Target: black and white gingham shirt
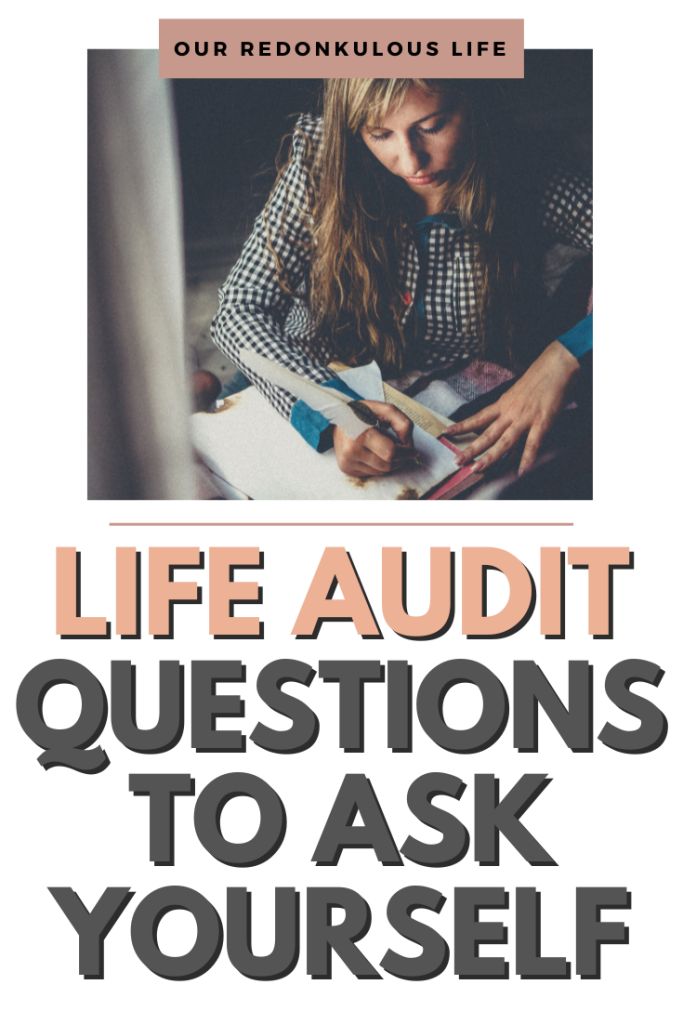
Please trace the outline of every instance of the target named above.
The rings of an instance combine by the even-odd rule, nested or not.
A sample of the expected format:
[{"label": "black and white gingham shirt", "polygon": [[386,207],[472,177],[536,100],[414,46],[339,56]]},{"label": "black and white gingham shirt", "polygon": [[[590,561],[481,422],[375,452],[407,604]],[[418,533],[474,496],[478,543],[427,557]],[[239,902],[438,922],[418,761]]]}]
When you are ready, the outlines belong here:
[{"label": "black and white gingham shirt", "polygon": [[[290,159],[265,210],[260,214],[238,260],[219,292],[220,305],[211,327],[213,341],[234,361],[284,416],[289,417],[295,400],[289,393],[268,383],[242,367],[240,351],[246,346],[321,384],[331,377],[325,365],[336,356],[325,339],[316,335],[315,323],[304,298],[311,251],[311,221],[309,205],[310,167],[322,137],[322,119],[303,114],[297,122]],[[430,225],[419,246],[414,233],[405,234],[400,262],[401,290],[406,300],[403,322],[407,321],[419,290],[421,327],[418,352],[411,348],[411,358],[425,372],[443,369],[481,353],[481,329],[477,306],[477,285],[481,274],[476,232],[438,220]],[[581,249],[590,249],[592,238],[592,207],[589,181],[575,174],[557,173],[550,179],[542,199],[542,226],[557,240]],[[279,285],[276,266],[268,242],[285,268],[292,295],[285,293]]]}]

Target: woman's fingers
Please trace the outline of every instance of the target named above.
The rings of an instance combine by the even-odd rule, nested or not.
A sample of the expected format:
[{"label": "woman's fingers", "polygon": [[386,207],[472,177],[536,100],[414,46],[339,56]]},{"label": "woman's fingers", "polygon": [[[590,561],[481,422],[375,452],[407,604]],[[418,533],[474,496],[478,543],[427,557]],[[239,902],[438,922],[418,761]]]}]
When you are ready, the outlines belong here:
[{"label": "woman's fingers", "polygon": [[[476,466],[482,471],[487,469],[513,448],[522,438],[526,428],[516,424],[501,424],[499,419],[496,423],[464,450],[463,455],[465,464],[481,454]],[[544,422],[532,424],[529,429],[517,474],[521,475],[531,469],[537,458],[548,428]]]},{"label": "woman's fingers", "polygon": [[380,472],[368,464],[357,460],[342,469],[347,475],[354,478],[365,479],[385,475],[384,473]]},{"label": "woman's fingers", "polygon": [[388,403],[369,401],[365,403],[382,423],[391,429],[392,436],[380,429],[370,428],[355,439],[348,437],[337,426],[333,433],[335,451],[339,467],[347,475],[358,477],[368,477],[385,475],[408,466],[415,461],[416,453],[411,444],[413,422],[394,406]]},{"label": "woman's fingers", "polygon": [[463,463],[467,463],[492,447],[505,432],[509,428],[509,424],[505,422],[500,417],[474,441],[467,446],[463,451]]},{"label": "woman's fingers", "polygon": [[358,440],[364,442],[357,454],[357,459],[372,471],[373,475],[378,475],[390,473],[392,469],[393,455],[396,445],[376,430],[370,430]]},{"label": "woman's fingers", "polygon": [[499,417],[499,410],[496,402],[462,421],[457,421],[444,432],[449,435],[465,434],[485,428]]},{"label": "woman's fingers", "polygon": [[396,442],[391,438],[377,429],[371,428],[364,433],[358,438],[358,442],[362,449],[364,461],[367,461],[366,456],[372,456],[372,462],[379,461],[384,467],[385,472],[389,472],[397,447]]},{"label": "woman's fingers", "polygon": [[[416,453],[411,446],[402,444],[392,437],[375,428],[370,428],[353,440],[335,427],[334,438],[334,445],[339,467],[348,475],[362,477],[385,475],[415,463]],[[379,417],[379,410],[374,410]],[[378,406],[383,403],[373,403]]]},{"label": "woman's fingers", "polygon": [[546,425],[535,425],[530,429],[518,470],[518,475],[522,475],[530,469],[531,469],[537,458],[547,429]]},{"label": "woman's fingers", "polygon": [[412,436],[413,423],[407,416],[394,406],[388,403],[370,401],[365,403],[378,417],[381,421],[392,429],[402,444],[409,444],[411,440]]},{"label": "woman's fingers", "polygon": [[513,448],[520,438],[521,432],[518,428],[509,427],[501,435],[497,441],[492,445],[488,449],[477,462],[477,467],[482,471],[487,469]]},{"label": "woman's fingers", "polygon": [[401,467],[400,463],[393,461],[388,463],[377,456],[369,449],[363,448],[358,455],[343,469],[348,475],[362,477],[370,477],[383,476],[395,471]]},{"label": "woman's fingers", "polygon": [[369,430],[358,439],[363,443],[363,450],[360,456],[363,460],[379,470],[386,473],[393,471],[415,461],[417,453],[411,446],[400,444],[380,431],[373,428]]}]

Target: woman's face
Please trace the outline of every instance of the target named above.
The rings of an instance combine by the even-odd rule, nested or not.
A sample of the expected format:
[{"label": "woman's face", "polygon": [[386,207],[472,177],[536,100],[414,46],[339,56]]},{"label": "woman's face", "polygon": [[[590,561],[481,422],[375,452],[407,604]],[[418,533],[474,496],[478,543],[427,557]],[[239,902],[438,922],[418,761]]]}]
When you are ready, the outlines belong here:
[{"label": "woman's face", "polygon": [[437,207],[440,194],[452,179],[461,158],[465,136],[465,119],[462,111],[454,109],[446,96],[437,92],[426,92],[413,84],[409,90],[402,104],[388,113],[381,124],[366,123],[361,130],[362,139],[370,151],[389,172],[403,179],[407,186],[424,200],[428,208]]}]

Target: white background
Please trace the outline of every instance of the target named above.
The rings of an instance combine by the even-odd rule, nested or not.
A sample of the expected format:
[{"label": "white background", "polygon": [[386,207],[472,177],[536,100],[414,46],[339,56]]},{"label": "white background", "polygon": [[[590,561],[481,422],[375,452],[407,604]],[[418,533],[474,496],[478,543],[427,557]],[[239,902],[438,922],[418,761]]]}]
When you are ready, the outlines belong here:
[{"label": "white background", "polygon": [[[12,1020],[114,1021],[149,1016],[173,1022],[195,1017],[342,1021],[350,1017],[408,1022],[426,1013],[564,1022],[609,1017],[634,1022],[655,1011],[663,1022],[675,1019],[680,924],[677,768],[681,721],[677,551],[678,405],[678,208],[679,186],[676,40],[663,3],[613,8],[582,2],[461,5],[351,2],[327,13],[337,16],[524,16],[527,47],[595,49],[598,230],[596,285],[598,309],[595,500],[591,503],[470,503],[369,506],[298,504],[87,503],[85,496],[86,48],[157,48],[157,17],[320,16],[319,4],[258,4],[245,10],[218,3],[27,4],[14,10],[2,36],[6,153],[3,222],[10,225],[5,247],[5,481],[3,622],[10,656],[3,689],[4,846],[4,998]],[[472,757],[452,757],[416,733],[414,754],[393,755],[385,749],[382,687],[369,688],[367,754],[346,756],[336,749],[335,687],[314,683],[309,698],[322,720],[319,742],[307,753],[283,759],[248,745],[247,755],[195,755],[186,734],[177,749],[152,759],[131,755],[105,730],[103,741],[113,763],[94,777],[37,766],[37,750],[17,725],[13,702],[20,679],[37,661],[58,656],[81,660],[107,684],[109,660],[130,658],[138,664],[140,687],[155,685],[159,659],[242,658],[252,685],[260,665],[283,655],[310,661],[332,657],[410,660],[418,681],[431,665],[452,657],[477,658],[509,682],[513,658],[535,659],[562,693],[569,658],[595,663],[596,734],[608,714],[617,725],[629,723],[608,707],[601,690],[608,667],[627,656],[651,659],[667,669],[656,699],[671,721],[667,742],[653,754],[630,758],[597,745],[594,754],[573,755],[544,727],[538,756],[515,753],[509,727],[494,748]],[[519,981],[497,982],[457,980],[449,968],[432,982],[358,982],[336,961],[332,981],[310,981],[303,960],[287,979],[267,984],[242,979],[223,954],[208,975],[177,985],[151,975],[130,948],[131,910],[145,893],[168,883],[193,886],[223,911],[226,884],[253,888],[257,948],[266,951],[274,886],[348,885],[359,890],[373,906],[374,924],[361,948],[376,965],[389,945],[409,953],[383,922],[389,894],[408,884],[431,885],[447,894],[453,885],[536,885],[544,893],[543,952],[574,959],[574,889],[579,885],[626,885],[633,893],[630,945],[605,947],[601,981]],[[380,545],[404,545],[416,574],[415,606],[423,592],[429,546],[494,545],[512,550],[535,571],[540,545],[628,545],[635,551],[636,571],[616,575],[615,640],[595,641],[587,637],[585,572],[569,572],[570,606],[566,643],[541,639],[536,615],[516,637],[485,643],[461,637],[458,612],[451,632],[428,644],[361,641],[349,626],[324,627],[318,643],[291,639],[294,618],[320,554],[329,543],[350,548],[373,605],[381,616]],[[530,868],[504,840],[499,868],[478,868],[471,858],[444,870],[381,867],[371,851],[344,853],[338,868],[314,868],[310,857],[342,773],[361,770],[372,778],[399,847],[413,826],[403,798],[412,778],[431,770],[451,771],[469,782],[475,772],[495,772],[505,790],[524,772],[548,772],[554,780],[524,819],[559,862],[558,868]],[[84,613],[113,614],[113,557],[115,545],[260,545],[264,550],[264,642],[210,642],[205,607],[178,609],[176,641],[59,641],[54,634],[54,547],[77,546],[84,554]],[[154,868],[147,860],[146,801],[128,794],[129,772],[190,771],[201,785],[230,769],[259,773],[277,787],[288,809],[289,833],[274,860],[244,873],[215,863],[193,835],[190,799],[178,801],[175,868]],[[138,893],[105,942],[105,979],[85,981],[78,976],[76,935],[46,889],[55,885],[74,886],[89,907],[107,885],[129,886]],[[244,520],[335,521],[328,527],[112,528],[110,521]],[[431,522],[563,521],[572,527],[444,526],[401,528],[402,521],[419,518]],[[245,689],[247,733],[263,711],[249,682]],[[395,523],[396,527],[339,526],[353,517]],[[453,924],[448,900],[437,925],[447,941]],[[461,802],[464,822],[471,827],[471,786]],[[501,915],[514,939],[514,914]],[[168,931],[169,950],[183,938]]]}]

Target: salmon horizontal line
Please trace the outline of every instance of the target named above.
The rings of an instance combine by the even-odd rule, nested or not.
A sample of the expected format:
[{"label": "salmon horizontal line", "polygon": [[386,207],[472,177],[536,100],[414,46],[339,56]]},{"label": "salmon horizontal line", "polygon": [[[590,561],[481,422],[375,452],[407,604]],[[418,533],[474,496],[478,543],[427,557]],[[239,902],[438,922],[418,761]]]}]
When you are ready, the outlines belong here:
[{"label": "salmon horizontal line", "polygon": [[160,522],[139,521],[135,522],[109,522],[112,527],[247,527],[323,527],[327,526],[340,527],[348,526],[353,527],[464,527],[569,527],[574,526],[574,522],[483,522],[479,521],[441,522],[423,521],[425,522],[385,521],[307,521],[295,522],[291,521],[217,522]]}]

